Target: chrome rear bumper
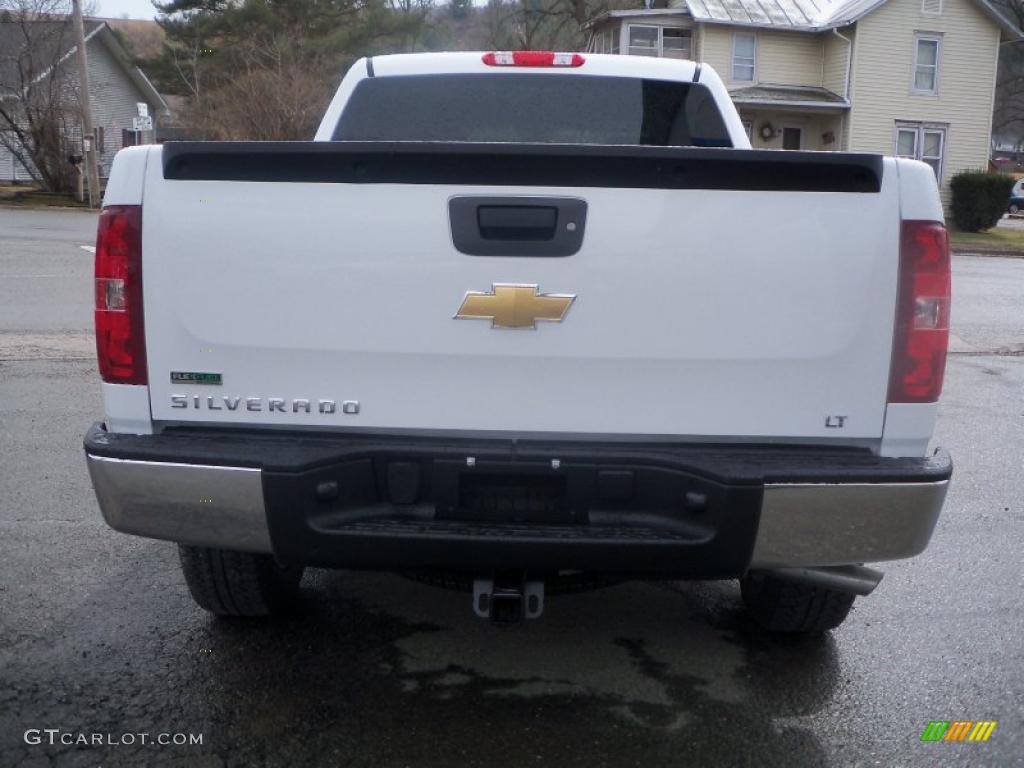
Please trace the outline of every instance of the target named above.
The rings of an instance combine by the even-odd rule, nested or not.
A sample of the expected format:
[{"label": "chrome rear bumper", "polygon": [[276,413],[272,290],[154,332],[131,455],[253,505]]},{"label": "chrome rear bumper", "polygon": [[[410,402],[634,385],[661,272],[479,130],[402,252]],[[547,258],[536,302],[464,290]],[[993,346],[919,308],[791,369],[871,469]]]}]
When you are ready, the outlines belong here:
[{"label": "chrome rear bumper", "polygon": [[[925,549],[939,517],[949,480],[930,482],[886,483],[774,483],[765,485],[757,531],[749,563],[749,569],[776,569],[864,564],[912,557]],[[254,552],[273,552],[264,496],[262,470],[257,468],[121,459],[87,454],[88,466],[102,513],[110,527],[126,533],[189,544]]]},{"label": "chrome rear bumper", "polygon": [[130,460],[87,455],[88,467],[102,514],[110,527],[121,532],[187,544],[253,552],[272,552],[272,547],[266,518],[261,469]]},{"label": "chrome rear bumper", "polygon": [[799,484],[772,484],[765,487],[758,531],[750,568],[780,568],[800,566],[825,566],[877,562],[908,558],[918,554],[926,548],[938,519],[946,495],[948,480],[928,483]]}]

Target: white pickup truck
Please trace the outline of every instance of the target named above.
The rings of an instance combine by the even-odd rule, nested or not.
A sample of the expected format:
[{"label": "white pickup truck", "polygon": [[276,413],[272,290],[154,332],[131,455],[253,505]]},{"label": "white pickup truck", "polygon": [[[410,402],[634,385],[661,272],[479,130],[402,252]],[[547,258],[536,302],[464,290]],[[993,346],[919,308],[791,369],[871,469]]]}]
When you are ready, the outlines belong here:
[{"label": "white pickup truck", "polygon": [[754,151],[719,76],[707,65],[642,57],[500,52],[397,55],[358,60],[344,78],[312,142],[188,142],[124,149],[115,160],[100,219],[96,253],[96,329],[105,416],[84,438],[88,465],[103,516],[118,531],[178,542],[185,579],[197,603],[216,614],[262,615],[291,605],[305,567],[397,570],[470,590],[476,613],[499,621],[536,617],[548,592],[613,579],[738,579],[751,616],[772,631],[818,633],[836,626],[882,576],[863,564],[916,556],[930,541],[952,472],[950,456],[929,447],[946,358],[950,292],[948,240],[934,174],[923,163],[864,154]]}]

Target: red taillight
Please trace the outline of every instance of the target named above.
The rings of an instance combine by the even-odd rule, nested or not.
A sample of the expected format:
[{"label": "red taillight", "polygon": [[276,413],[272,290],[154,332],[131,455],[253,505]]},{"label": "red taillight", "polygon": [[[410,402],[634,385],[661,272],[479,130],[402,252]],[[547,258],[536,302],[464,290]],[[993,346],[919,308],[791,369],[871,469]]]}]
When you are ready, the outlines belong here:
[{"label": "red taillight", "polygon": [[899,290],[888,398],[892,403],[913,403],[936,402],[941,391],[948,345],[951,286],[949,242],[946,227],[936,221],[903,221],[901,238]]},{"label": "red taillight", "polygon": [[570,53],[535,51],[506,51],[485,53],[482,57],[483,64],[491,66],[546,67],[579,67],[585,63],[585,58],[577,53]]},{"label": "red taillight", "polygon": [[99,371],[104,382],[123,384],[147,384],[141,276],[141,206],[122,205],[104,207],[99,218],[95,257],[95,324]]}]

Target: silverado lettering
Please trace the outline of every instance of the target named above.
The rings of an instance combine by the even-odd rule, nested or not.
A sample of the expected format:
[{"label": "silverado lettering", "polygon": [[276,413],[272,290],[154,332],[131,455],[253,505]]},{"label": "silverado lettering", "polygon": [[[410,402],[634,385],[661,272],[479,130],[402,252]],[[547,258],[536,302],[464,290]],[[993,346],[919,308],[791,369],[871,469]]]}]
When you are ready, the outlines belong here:
[{"label": "silverado lettering", "polygon": [[[266,402],[268,412],[311,413],[315,411],[324,414],[332,414],[338,411],[338,400],[319,399],[321,400],[249,397],[244,399],[248,411],[262,411],[264,402]],[[237,411],[244,398],[235,396],[222,396],[171,394],[171,408],[189,408],[200,409]],[[354,415],[359,413],[360,405],[358,401],[345,400],[341,402],[340,413]]]}]

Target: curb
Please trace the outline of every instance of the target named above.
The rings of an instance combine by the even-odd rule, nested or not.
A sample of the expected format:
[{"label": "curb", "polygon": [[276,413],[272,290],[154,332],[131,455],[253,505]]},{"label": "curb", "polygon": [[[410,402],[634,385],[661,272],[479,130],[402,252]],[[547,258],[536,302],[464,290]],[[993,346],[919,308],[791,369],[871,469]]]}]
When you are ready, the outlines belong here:
[{"label": "curb", "polygon": [[951,250],[954,255],[968,256],[989,257],[1024,259],[1024,252],[1017,250],[1007,250],[1003,251],[995,250],[986,250],[968,247],[961,247],[953,246]]},{"label": "curb", "polygon": [[90,213],[98,213],[99,209],[92,209],[82,206],[73,206],[39,205],[14,203],[7,201],[0,201],[0,209],[7,210],[40,211],[50,210],[63,211],[80,211]]}]

